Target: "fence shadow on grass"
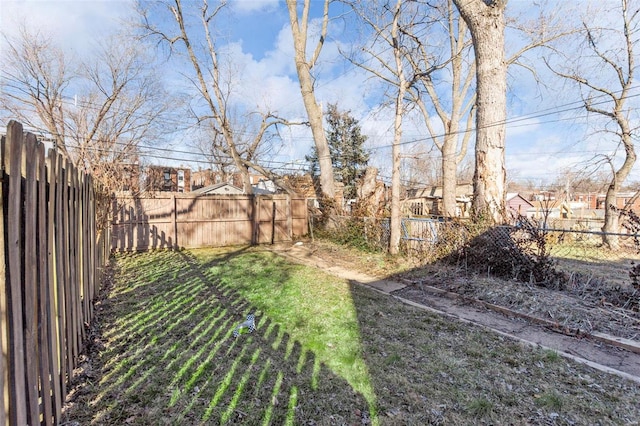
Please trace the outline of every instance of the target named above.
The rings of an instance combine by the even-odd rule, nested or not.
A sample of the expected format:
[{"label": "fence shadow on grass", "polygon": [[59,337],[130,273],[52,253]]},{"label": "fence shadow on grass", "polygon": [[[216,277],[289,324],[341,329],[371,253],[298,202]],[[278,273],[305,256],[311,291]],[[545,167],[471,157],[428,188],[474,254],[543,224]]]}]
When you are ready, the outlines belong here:
[{"label": "fence shadow on grass", "polygon": [[[65,412],[66,418],[84,424],[298,424],[311,418],[317,424],[353,424],[367,405],[363,396],[354,392],[346,381],[332,372],[310,351],[305,349],[277,324],[273,322],[208,271],[214,264],[222,264],[245,251],[240,250],[220,256],[202,265],[187,252],[164,251],[142,254],[126,254],[128,269],[119,270],[119,280],[99,308],[99,322],[104,331],[94,336],[92,362],[87,361]],[[256,313],[256,332],[233,337],[233,330],[251,312]],[[351,395],[337,399],[331,395]]]}]

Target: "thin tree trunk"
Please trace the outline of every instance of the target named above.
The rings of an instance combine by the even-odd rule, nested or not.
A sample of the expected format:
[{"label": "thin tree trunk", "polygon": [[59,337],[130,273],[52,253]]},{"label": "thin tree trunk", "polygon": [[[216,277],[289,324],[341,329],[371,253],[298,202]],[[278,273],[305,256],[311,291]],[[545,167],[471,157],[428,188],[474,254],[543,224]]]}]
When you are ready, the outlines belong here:
[{"label": "thin tree trunk", "polygon": [[314,66],[325,38],[328,19],[328,0],[325,0],[324,9],[322,34],[311,59],[307,59],[306,54],[308,19],[310,0],[304,0],[303,12],[300,20],[298,19],[297,0],[286,0],[289,13],[295,53],[295,63],[304,104],[317,151],[320,171],[320,185],[323,196],[335,201],[335,190],[333,166],[323,124],[322,109],[316,100],[311,73],[311,70]]},{"label": "thin tree trunk", "polygon": [[402,119],[404,111],[404,101],[407,85],[403,70],[402,58],[398,40],[398,23],[401,5],[401,0],[398,0],[396,6],[392,28],[392,35],[397,76],[398,76],[398,90],[395,109],[394,132],[394,138],[392,148],[392,185],[391,187],[392,193],[390,227],[390,238],[389,253],[393,255],[398,254],[401,236],[400,197],[400,144],[402,136]]},{"label": "thin tree trunk", "polygon": [[335,199],[334,175],[333,166],[323,125],[322,110],[321,106],[316,101],[312,81],[309,70],[305,63],[298,61],[298,55],[296,52],[296,68],[298,73],[303,101],[307,112],[310,126],[317,151],[320,171],[320,184],[323,195],[328,198]]},{"label": "thin tree trunk", "polygon": [[634,146],[628,121],[621,113],[618,113],[618,123],[622,131],[622,135],[623,145],[625,146],[626,154],[625,160],[623,164],[614,174],[605,196],[605,215],[602,230],[605,234],[603,236],[603,244],[612,249],[619,249],[619,237],[607,234],[611,233],[619,233],[619,214],[612,209],[612,205],[617,207],[616,202],[617,194],[621,183],[625,181],[630,173],[636,161],[636,156]]},{"label": "thin tree trunk", "polygon": [[455,217],[456,213],[457,165],[457,145],[458,137],[457,133],[452,134],[448,133],[443,141],[441,153],[442,157],[441,165],[442,171],[442,211],[439,213],[445,217]]}]

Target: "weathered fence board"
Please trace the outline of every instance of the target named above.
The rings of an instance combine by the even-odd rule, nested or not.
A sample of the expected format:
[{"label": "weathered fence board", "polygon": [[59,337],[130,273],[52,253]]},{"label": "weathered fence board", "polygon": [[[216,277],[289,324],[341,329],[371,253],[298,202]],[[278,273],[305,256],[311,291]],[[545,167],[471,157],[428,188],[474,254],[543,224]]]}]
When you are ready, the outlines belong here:
[{"label": "weathered fence board", "polygon": [[287,195],[202,195],[170,193],[159,193],[146,198],[140,197],[118,196],[113,198],[111,207],[112,219],[112,251],[143,251],[151,249],[172,248],[191,248],[257,244],[290,241],[296,236],[302,236],[308,234],[308,225],[306,199],[291,197]]},{"label": "weathered fence board", "polygon": [[10,280],[7,297],[9,306],[9,344],[8,365],[12,367],[9,371],[9,384],[13,385],[9,389],[10,399],[9,404],[10,422],[19,425],[28,424],[27,415],[27,393],[18,390],[26,389],[25,364],[24,359],[23,309],[21,298],[23,280],[21,275],[23,246],[21,233],[22,227],[22,185],[21,166],[23,145],[22,141],[23,135],[22,126],[17,123],[9,123],[5,147],[8,151],[4,156],[10,160],[5,170],[5,177],[9,175],[8,212],[8,242],[7,246],[9,267],[8,275]]},{"label": "weathered fence board", "polygon": [[[0,225],[5,230],[0,239],[0,398],[0,424],[31,425],[52,425],[60,423],[62,407],[66,397],[66,386],[76,366],[85,333],[85,325],[91,322],[93,312],[92,304],[101,282],[101,269],[109,256],[108,238],[96,238],[98,223],[96,219],[98,199],[89,176],[77,171],[72,164],[51,150],[45,159],[44,148],[32,134],[25,134],[20,123],[11,121],[1,142]],[[101,234],[108,234],[109,228],[104,226]]]},{"label": "weathered fence board", "polygon": [[[8,284],[6,263],[4,261],[0,263],[0,424],[4,425],[8,423],[6,414],[9,402],[9,379],[6,361],[8,357],[8,320],[6,315],[8,307],[7,302],[7,298],[3,296],[8,294],[7,288]],[[0,206],[4,211],[5,200],[4,163],[0,165],[1,174],[0,187]],[[4,232],[0,232],[0,259],[5,259],[6,255],[5,244],[7,243]],[[0,138],[0,161],[5,158],[5,137]],[[0,214],[0,229],[5,230],[5,219],[4,214]]]}]

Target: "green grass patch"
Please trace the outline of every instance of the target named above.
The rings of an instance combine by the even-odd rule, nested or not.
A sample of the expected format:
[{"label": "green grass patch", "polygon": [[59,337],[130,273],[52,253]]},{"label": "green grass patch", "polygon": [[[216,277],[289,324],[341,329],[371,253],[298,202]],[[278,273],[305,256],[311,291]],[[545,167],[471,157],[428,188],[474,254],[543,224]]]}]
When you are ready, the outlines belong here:
[{"label": "green grass patch", "polygon": [[[246,425],[351,424],[411,425],[434,424],[546,424],[551,414],[557,424],[622,424],[640,416],[638,385],[563,359],[557,353],[535,349],[460,322],[405,305],[392,298],[309,267],[295,264],[260,248],[161,252],[116,256],[114,282],[107,297],[96,306],[98,322],[92,335],[91,354],[75,378],[62,423],[143,425],[240,424]],[[233,331],[251,312],[256,315],[256,331],[233,337]]]},{"label": "green grass patch", "polygon": [[228,259],[224,262],[218,262],[220,255],[217,250],[197,250],[192,253],[199,263],[206,266],[203,271],[211,279],[217,279],[223,289],[235,291],[254,308],[259,322],[261,316],[267,316],[289,334],[289,341],[299,341],[304,351],[310,351],[333,371],[348,381],[355,389],[366,397],[373,409],[375,398],[365,362],[361,356],[362,348],[357,315],[351,294],[349,282],[301,265],[292,264],[270,252],[254,252]]}]

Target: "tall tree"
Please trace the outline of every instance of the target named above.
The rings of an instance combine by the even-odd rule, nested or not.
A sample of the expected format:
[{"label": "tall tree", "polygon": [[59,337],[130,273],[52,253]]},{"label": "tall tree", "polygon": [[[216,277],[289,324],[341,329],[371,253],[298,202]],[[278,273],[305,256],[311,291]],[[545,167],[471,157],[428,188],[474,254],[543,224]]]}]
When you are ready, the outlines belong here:
[{"label": "tall tree", "polygon": [[470,30],[474,49],[476,65],[476,125],[474,195],[472,209],[475,218],[486,215],[488,219],[495,223],[502,223],[505,219],[506,176],[505,159],[505,151],[507,88],[507,63],[505,59],[505,8],[508,0],[453,0],[457,8]]},{"label": "tall tree", "polygon": [[[327,125],[326,134],[336,179],[344,184],[344,197],[349,200],[357,197],[356,183],[363,175],[369,159],[369,154],[362,148],[368,137],[361,134],[361,128],[357,120],[351,115],[350,111],[339,111],[337,104],[329,104],[325,114]],[[318,171],[318,158],[317,149],[313,145],[311,155],[306,156],[306,160],[311,163],[312,170]]]},{"label": "tall tree", "polygon": [[[143,31],[149,36],[157,38],[173,51],[186,56],[194,75],[187,77],[198,94],[198,101],[204,101],[204,108],[191,108],[197,123],[207,127],[214,143],[225,142],[217,146],[225,156],[230,157],[236,169],[242,174],[244,191],[251,194],[252,190],[249,170],[254,169],[269,176],[268,171],[255,162],[254,156],[268,129],[287,122],[269,111],[261,113],[260,128],[252,139],[243,144],[232,119],[233,103],[233,76],[224,74],[224,65],[221,61],[219,48],[212,31],[215,25],[223,19],[221,15],[227,3],[223,1],[217,2],[212,8],[207,0],[202,0],[199,5],[190,1],[183,4],[182,0],[165,0],[161,2],[149,2],[150,7],[154,8],[154,13],[140,6]],[[198,16],[196,23],[189,21],[191,11]],[[168,12],[167,16],[160,13]]]},{"label": "tall tree", "polygon": [[406,103],[406,97],[410,82],[406,75],[406,67],[403,50],[405,33],[402,29],[406,26],[406,22],[412,22],[417,17],[417,11],[412,4],[397,0],[393,6],[387,2],[367,1],[353,2],[352,6],[362,21],[372,30],[373,34],[370,44],[362,49],[369,59],[359,61],[350,57],[351,62],[367,71],[393,89],[389,97],[394,106],[392,150],[391,206],[389,254],[395,254],[399,252],[401,233],[400,202],[401,180],[401,145],[403,129],[403,118],[407,110]]},{"label": "tall tree", "polygon": [[321,31],[318,40],[311,56],[307,58],[307,45],[310,36],[308,32],[310,16],[309,15],[311,0],[304,0],[301,15],[298,15],[298,0],[287,0],[286,2],[289,14],[295,54],[294,58],[303,100],[318,155],[320,170],[320,185],[323,197],[335,200],[334,173],[328,144],[324,130],[321,105],[317,101],[313,83],[312,70],[316,64],[326,38],[329,18],[329,0],[324,0],[324,4]]},{"label": "tall tree", "polygon": [[401,239],[400,198],[401,185],[400,178],[400,170],[401,158],[400,145],[402,138],[402,121],[406,110],[405,103],[405,99],[408,83],[405,74],[401,47],[402,45],[400,29],[400,20],[402,9],[402,0],[397,0],[392,16],[393,16],[390,30],[391,42],[395,65],[395,74],[398,78],[398,88],[395,103],[394,134],[392,149],[392,161],[391,208],[389,253],[394,255],[399,253],[400,239]]},{"label": "tall tree", "polygon": [[124,167],[138,161],[140,143],[147,141],[157,141],[162,129],[161,123],[169,108],[169,99],[165,94],[157,76],[145,57],[143,47],[131,38],[107,38],[95,46],[91,56],[80,61],[69,57],[51,38],[41,33],[22,30],[17,39],[6,40],[9,47],[8,64],[3,71],[7,77],[2,79],[3,95],[0,102],[13,116],[52,140],[58,149],[80,168],[92,173],[97,180],[109,189],[118,190],[130,183],[123,179]]},{"label": "tall tree", "polygon": [[[433,3],[428,2],[422,6],[425,15],[432,14],[432,19],[423,19],[402,28],[409,41],[404,47],[404,54],[414,76],[408,91],[409,100],[418,107],[430,136],[441,155],[442,215],[452,218],[456,213],[456,191],[458,179],[458,166],[465,156],[472,133],[475,98],[472,85],[475,73],[475,62],[470,54],[471,42],[466,24],[455,11],[451,0]],[[433,36],[433,23],[446,27],[446,49],[439,45],[429,46],[428,42]],[[431,121],[434,116],[441,122],[444,132],[440,131]],[[441,79],[437,75],[443,73],[447,76]],[[430,35],[424,38],[425,29]],[[430,102],[429,106],[425,101],[425,96]]]},{"label": "tall tree", "polygon": [[[579,57],[572,57],[570,52],[553,51],[560,56],[560,60],[552,64],[548,59],[547,63],[556,74],[576,84],[580,90],[586,112],[605,119],[601,131],[613,135],[614,140],[624,149],[624,158],[622,164],[616,166],[611,156],[602,156],[611,169],[611,179],[607,188],[605,198],[605,220],[602,228],[604,244],[612,248],[618,248],[618,237],[607,234],[619,232],[619,216],[615,210],[617,193],[629,175],[636,161],[636,156],[633,133],[638,127],[635,109],[630,103],[630,98],[635,97],[631,92],[635,84],[637,36],[640,22],[640,9],[636,4],[632,9],[628,0],[619,0],[620,7],[610,10],[620,14],[610,27],[596,27],[590,19],[583,19],[582,44],[578,47]],[[612,131],[608,126],[609,122],[615,126]]]},{"label": "tall tree", "polygon": [[34,129],[45,129],[61,152],[67,154],[64,106],[66,90],[76,75],[72,61],[54,42],[51,38],[40,32],[32,32],[21,26],[18,37],[6,40],[8,48],[5,56],[7,61],[3,67],[2,90],[3,95],[0,99],[0,106],[25,124]]}]

